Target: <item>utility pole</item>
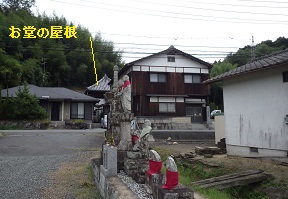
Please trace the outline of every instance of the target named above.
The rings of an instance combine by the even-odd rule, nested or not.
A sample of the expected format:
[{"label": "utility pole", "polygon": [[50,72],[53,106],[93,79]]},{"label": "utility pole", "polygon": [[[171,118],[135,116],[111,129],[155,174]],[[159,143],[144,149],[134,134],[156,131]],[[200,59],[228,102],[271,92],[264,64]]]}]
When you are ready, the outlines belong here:
[{"label": "utility pole", "polygon": [[255,51],[254,40],[254,36],[252,36],[252,40],[251,51],[251,62],[254,61],[255,57]]},{"label": "utility pole", "polygon": [[44,71],[43,76],[43,87],[45,82],[45,77],[46,73],[45,64],[47,63],[46,60],[50,58],[46,58],[42,57],[42,63],[41,63],[43,66],[44,70],[42,71]]}]

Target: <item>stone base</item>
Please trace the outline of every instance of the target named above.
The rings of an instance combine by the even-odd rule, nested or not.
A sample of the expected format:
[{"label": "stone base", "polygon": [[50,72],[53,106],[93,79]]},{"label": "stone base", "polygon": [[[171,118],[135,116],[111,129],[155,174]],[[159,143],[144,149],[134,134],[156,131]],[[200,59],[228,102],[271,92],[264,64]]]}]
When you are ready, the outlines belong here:
[{"label": "stone base", "polygon": [[113,176],[117,175],[117,148],[113,146],[105,145],[103,145],[103,168],[104,168],[108,171],[106,172],[105,173],[105,177]]},{"label": "stone base", "polygon": [[146,178],[145,183],[148,189],[149,189],[148,192],[154,196],[152,197],[156,197],[152,194],[155,193],[156,195],[157,191],[157,186],[155,185],[161,185],[163,184],[163,180],[164,174],[160,173],[161,174],[152,174],[148,177],[147,173],[146,176]]},{"label": "stone base", "polygon": [[146,159],[133,159],[125,158],[124,161],[124,172],[134,180],[138,183],[140,184],[144,184],[145,182],[146,176],[146,172],[147,172],[149,167],[148,160]]},{"label": "stone base", "polygon": [[194,191],[186,187],[179,185],[181,186],[178,186],[172,190],[163,189],[162,186],[163,185],[156,185],[156,191],[155,196],[153,192],[153,195],[154,199],[189,199],[194,199]]},{"label": "stone base", "polygon": [[124,170],[124,159],[127,158],[127,151],[125,150],[117,150],[117,171],[119,174],[120,170]]},{"label": "stone base", "polygon": [[91,159],[91,165],[94,175],[95,182],[98,188],[100,185],[100,166],[102,163],[102,162],[101,158],[95,158]]}]

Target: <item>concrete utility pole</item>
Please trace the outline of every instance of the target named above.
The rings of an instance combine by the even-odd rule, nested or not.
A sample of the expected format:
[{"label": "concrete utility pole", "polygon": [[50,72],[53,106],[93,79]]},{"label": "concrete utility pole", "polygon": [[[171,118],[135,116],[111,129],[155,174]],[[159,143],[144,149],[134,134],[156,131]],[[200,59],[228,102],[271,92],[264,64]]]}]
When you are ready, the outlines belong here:
[{"label": "concrete utility pole", "polygon": [[42,57],[42,63],[40,64],[42,64],[44,68],[43,72],[44,70],[43,77],[43,85],[44,87],[45,79],[46,72],[45,67],[46,62],[47,64],[46,60],[50,58],[46,58]]},{"label": "concrete utility pole", "polygon": [[252,40],[251,51],[251,62],[254,61],[255,57],[255,51],[254,40],[254,36],[252,36]]}]

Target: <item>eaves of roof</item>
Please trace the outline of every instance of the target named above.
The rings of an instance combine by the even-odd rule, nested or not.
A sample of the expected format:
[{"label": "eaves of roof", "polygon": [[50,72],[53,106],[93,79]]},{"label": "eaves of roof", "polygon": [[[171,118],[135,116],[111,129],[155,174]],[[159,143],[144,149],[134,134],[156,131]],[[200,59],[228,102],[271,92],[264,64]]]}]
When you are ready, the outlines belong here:
[{"label": "eaves of roof", "polygon": [[288,64],[288,49],[281,51],[273,54],[261,57],[257,59],[252,62],[246,64],[224,73],[209,79],[203,82],[203,84],[210,84],[212,83],[221,81],[225,79],[249,73],[267,69],[269,68],[276,67],[281,65]]}]

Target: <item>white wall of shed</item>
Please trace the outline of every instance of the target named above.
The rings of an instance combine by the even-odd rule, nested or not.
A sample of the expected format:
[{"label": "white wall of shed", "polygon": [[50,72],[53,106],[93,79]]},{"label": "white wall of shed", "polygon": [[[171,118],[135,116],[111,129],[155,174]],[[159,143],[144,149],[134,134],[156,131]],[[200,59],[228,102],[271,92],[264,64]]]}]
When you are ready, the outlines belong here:
[{"label": "white wall of shed", "polygon": [[[227,79],[223,81],[224,108],[225,116],[225,124],[226,142],[228,146],[235,147],[239,146],[244,147],[254,147],[262,149],[262,153],[268,153],[264,149],[276,150],[281,151],[286,151],[286,156],[288,151],[288,126],[285,122],[284,118],[288,113],[288,83],[283,83],[282,72],[288,70],[287,64],[286,66],[260,71]],[[249,150],[239,150],[238,155],[251,156]],[[228,148],[227,152],[229,154],[233,151]],[[260,154],[261,149],[259,152],[259,156],[265,156],[265,154]]]}]

